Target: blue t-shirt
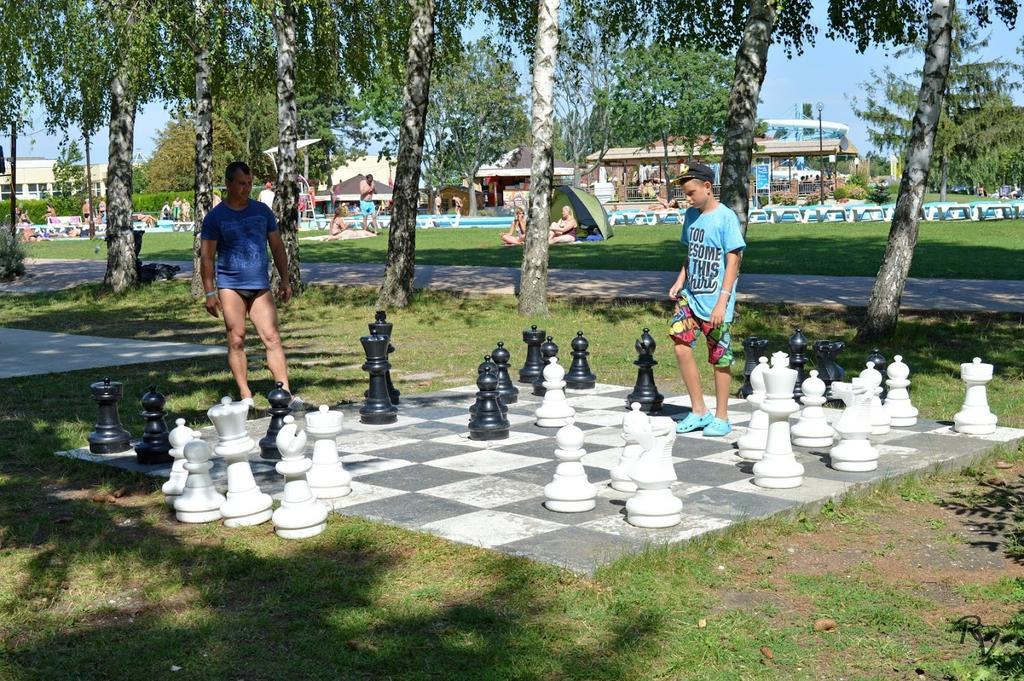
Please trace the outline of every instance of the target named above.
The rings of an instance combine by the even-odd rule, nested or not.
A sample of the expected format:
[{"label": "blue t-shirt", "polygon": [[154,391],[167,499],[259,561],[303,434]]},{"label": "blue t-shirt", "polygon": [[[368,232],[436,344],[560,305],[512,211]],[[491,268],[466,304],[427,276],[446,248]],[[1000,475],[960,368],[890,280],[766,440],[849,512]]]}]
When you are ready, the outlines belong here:
[{"label": "blue t-shirt", "polygon": [[[746,247],[737,217],[733,211],[725,205],[720,205],[709,213],[701,213],[696,207],[686,210],[680,241],[688,248],[688,261],[685,291],[689,305],[695,316],[706,321],[710,319],[712,311],[719,299],[725,274],[727,253]],[[724,322],[729,323],[733,319],[736,289],[735,284],[729,296]]]},{"label": "blue t-shirt", "polygon": [[217,241],[216,279],[218,287],[240,289],[269,289],[269,260],[267,246],[267,235],[278,229],[274,213],[262,202],[250,200],[245,210],[237,210],[228,206],[226,201],[222,201],[207,214],[202,225],[201,240]]}]

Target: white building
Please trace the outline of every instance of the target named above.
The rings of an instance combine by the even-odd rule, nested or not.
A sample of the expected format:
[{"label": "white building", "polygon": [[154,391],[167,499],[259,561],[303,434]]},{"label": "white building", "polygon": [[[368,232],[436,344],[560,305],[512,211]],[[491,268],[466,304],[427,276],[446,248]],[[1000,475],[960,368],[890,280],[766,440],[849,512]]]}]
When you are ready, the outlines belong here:
[{"label": "white building", "polygon": [[[17,198],[23,200],[45,198],[53,194],[55,179],[53,170],[57,160],[38,157],[20,157],[15,160]],[[94,196],[105,196],[107,163],[91,165],[92,192]],[[6,174],[0,176],[0,200],[9,200],[11,196],[11,182],[10,167],[12,159],[7,158]]]}]

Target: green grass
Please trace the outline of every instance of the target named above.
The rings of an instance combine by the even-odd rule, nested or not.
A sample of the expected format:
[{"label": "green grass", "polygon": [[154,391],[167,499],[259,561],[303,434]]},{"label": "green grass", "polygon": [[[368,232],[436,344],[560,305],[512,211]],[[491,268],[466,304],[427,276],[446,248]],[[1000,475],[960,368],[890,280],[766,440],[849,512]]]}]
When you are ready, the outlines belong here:
[{"label": "green grass", "polygon": [[[883,223],[842,224],[830,225],[752,225],[742,267],[744,273],[875,276],[885,250],[889,226]],[[910,276],[928,278],[1019,279],[1024,275],[1024,220],[983,222],[922,223]],[[618,227],[614,238],[606,242],[554,247],[549,255],[551,268],[587,269],[678,270],[680,263],[679,228],[675,226]],[[521,266],[521,249],[500,246],[496,229],[468,228],[457,230],[422,230],[417,233],[417,264],[439,265]],[[304,262],[383,263],[388,242],[384,238],[336,242],[300,241],[300,257]],[[146,235],[142,255],[148,261],[191,260],[191,234],[153,234]],[[51,258],[106,259],[103,241],[81,241],[31,243],[27,248],[31,256]],[[321,232],[302,232],[302,236],[317,235]]]},{"label": "green grass", "polygon": [[[186,526],[171,521],[154,480],[52,455],[54,451],[82,445],[95,415],[87,384],[108,372],[99,370],[0,380],[0,564],[0,679],[26,680],[64,678],[315,679],[718,679],[907,678],[918,663],[930,669],[937,648],[966,675],[982,669],[968,651],[952,650],[960,634],[922,619],[932,603],[912,585],[889,584],[874,570],[778,577],[760,569],[757,583],[746,583],[740,565],[783,564],[790,535],[865,541],[883,507],[869,500],[832,504],[810,524],[783,517],[736,527],[721,535],[629,556],[601,569],[593,578],[359,519],[331,516],[326,533],[301,543],[278,540],[269,526],[228,530],[218,525]],[[409,309],[394,311],[396,380],[408,394],[468,383],[480,356],[503,337],[522,361],[518,337],[524,325],[511,298],[471,298],[424,292]],[[188,294],[185,283],[169,283],[114,297],[92,286],[59,293],[0,297],[0,325],[101,335],[220,344],[222,330]],[[926,416],[949,416],[963,392],[956,365],[981,339],[998,368],[989,399],[1005,424],[1024,425],[1019,316],[905,317],[895,344],[914,368],[914,398]],[[358,342],[374,309],[371,291],[315,287],[281,313],[293,384],[313,403],[360,400],[365,381]],[[662,330],[668,310],[657,304],[588,305],[555,301],[550,318],[539,321],[560,340],[584,328],[592,340],[593,364],[603,382],[632,382],[633,341],[643,325]],[[108,373],[127,384],[121,416],[131,432],[140,432],[141,419],[130,401],[153,382],[168,394],[168,411],[199,425],[209,405],[233,388],[222,357],[121,367]],[[736,325],[737,335],[766,334],[780,341],[800,323],[813,339],[823,332],[851,340],[855,315],[747,306]],[[659,330],[657,381],[664,392],[682,390],[673,362]],[[946,481],[918,480],[910,503],[891,490],[887,499],[931,508]],[[727,593],[737,590],[778,598],[751,607],[727,605]],[[994,586],[969,595],[1005,604],[1017,591]],[[265,393],[271,384],[257,353],[251,355],[254,387]],[[818,614],[838,619],[838,633],[814,633],[809,625]],[[115,504],[90,502],[91,494],[127,487],[130,493]],[[869,348],[853,345],[843,358],[856,366]]]}]

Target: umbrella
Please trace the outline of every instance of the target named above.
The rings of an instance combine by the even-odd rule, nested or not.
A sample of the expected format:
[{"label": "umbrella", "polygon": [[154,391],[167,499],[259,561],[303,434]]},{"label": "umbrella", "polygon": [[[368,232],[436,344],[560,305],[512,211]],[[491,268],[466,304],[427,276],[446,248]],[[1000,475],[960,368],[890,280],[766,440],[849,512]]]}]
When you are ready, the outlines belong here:
[{"label": "umbrella", "polygon": [[550,211],[550,218],[552,222],[559,220],[561,216],[562,208],[567,205],[572,209],[579,225],[589,230],[596,227],[605,239],[610,239],[613,235],[612,227],[608,219],[608,215],[600,201],[595,196],[580,189],[566,186],[558,186],[554,193]]}]

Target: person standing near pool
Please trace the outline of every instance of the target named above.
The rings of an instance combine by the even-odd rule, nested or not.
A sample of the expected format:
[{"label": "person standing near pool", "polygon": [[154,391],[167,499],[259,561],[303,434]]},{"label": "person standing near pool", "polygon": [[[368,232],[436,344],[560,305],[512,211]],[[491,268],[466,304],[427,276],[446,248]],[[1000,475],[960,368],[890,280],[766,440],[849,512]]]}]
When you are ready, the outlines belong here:
[{"label": "person standing near pool", "polygon": [[253,406],[252,393],[247,380],[247,360],[245,352],[246,318],[251,320],[266,349],[267,365],[275,381],[279,381],[290,392],[286,362],[278,327],[277,309],[270,288],[267,248],[268,244],[280,277],[278,294],[283,304],[291,299],[286,250],[278,230],[274,213],[262,203],[249,198],[252,187],[252,172],[244,162],[236,161],[228,164],[225,174],[227,198],[207,213],[202,225],[200,263],[206,309],[214,318],[222,310],[226,330],[229,366],[240,392],[240,400]]},{"label": "person standing near pool", "polygon": [[360,210],[363,215],[363,221],[362,226],[364,230],[369,230],[368,223],[372,222],[374,232],[378,232],[380,228],[377,221],[376,208],[374,201],[374,180],[372,174],[367,174],[360,182],[359,192],[360,194]]}]

